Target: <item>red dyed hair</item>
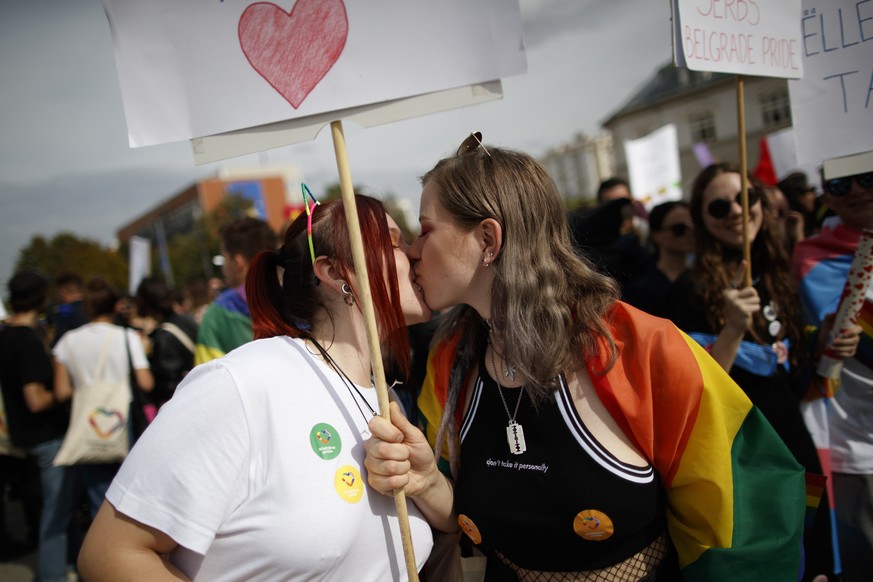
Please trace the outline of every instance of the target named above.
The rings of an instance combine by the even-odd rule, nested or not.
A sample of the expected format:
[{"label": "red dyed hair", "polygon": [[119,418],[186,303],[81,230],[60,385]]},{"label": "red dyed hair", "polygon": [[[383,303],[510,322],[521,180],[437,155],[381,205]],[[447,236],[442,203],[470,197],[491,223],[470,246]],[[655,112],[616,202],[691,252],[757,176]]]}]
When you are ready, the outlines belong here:
[{"label": "red dyed hair", "polygon": [[[245,284],[255,340],[283,335],[293,337],[311,338],[313,316],[321,309],[326,309],[317,286],[308,244],[307,217],[304,212],[288,226],[282,246],[275,251],[263,251],[250,262]],[[389,233],[385,209],[381,202],[371,197],[355,195],[372,298],[385,359],[395,362],[405,376],[410,368],[410,349],[400,298],[393,247]],[[316,256],[324,255],[336,259],[341,275],[351,283],[350,274],[354,272],[349,235],[342,200],[336,200],[314,207],[312,218],[312,237]],[[352,285],[352,292],[360,305],[359,291]],[[284,269],[280,284],[278,266]]]}]

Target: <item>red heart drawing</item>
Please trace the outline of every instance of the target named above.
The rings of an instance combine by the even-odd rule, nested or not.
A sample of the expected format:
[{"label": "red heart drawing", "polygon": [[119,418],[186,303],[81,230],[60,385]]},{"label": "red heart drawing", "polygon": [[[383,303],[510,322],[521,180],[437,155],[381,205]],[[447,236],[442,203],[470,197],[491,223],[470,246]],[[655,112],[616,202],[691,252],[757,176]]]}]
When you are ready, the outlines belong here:
[{"label": "red heart drawing", "polygon": [[870,272],[873,271],[873,265],[868,265],[864,267],[864,269],[866,272]]},{"label": "red heart drawing", "polygon": [[345,7],[342,0],[298,0],[289,14],[273,3],[256,2],[246,8],[239,20],[238,33],[241,48],[253,68],[296,109],[333,66],[343,51],[348,33],[348,21]]}]

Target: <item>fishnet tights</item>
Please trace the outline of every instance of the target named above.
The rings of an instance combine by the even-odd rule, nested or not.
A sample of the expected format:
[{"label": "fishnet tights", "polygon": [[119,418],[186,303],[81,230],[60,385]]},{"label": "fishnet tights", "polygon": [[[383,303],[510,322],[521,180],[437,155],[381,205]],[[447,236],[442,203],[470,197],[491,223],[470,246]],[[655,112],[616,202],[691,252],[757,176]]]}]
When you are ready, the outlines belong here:
[{"label": "fishnet tights", "polygon": [[544,572],[528,570],[514,564],[499,552],[495,551],[498,558],[507,566],[515,571],[520,582],[635,582],[643,580],[654,572],[669,550],[667,536],[663,534],[648,546],[636,554],[621,562],[609,567],[596,570],[576,572]]}]

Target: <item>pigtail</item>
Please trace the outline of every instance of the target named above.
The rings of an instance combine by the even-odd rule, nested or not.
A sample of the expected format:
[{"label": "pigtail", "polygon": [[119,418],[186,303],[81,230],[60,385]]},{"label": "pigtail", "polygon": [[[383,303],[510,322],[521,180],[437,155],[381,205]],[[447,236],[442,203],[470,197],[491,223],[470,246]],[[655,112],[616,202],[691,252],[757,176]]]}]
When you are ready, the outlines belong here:
[{"label": "pigtail", "polygon": [[293,326],[288,323],[282,312],[285,301],[283,290],[278,278],[278,267],[282,266],[281,261],[281,250],[274,251],[263,251],[257,255],[250,261],[245,285],[247,300],[251,315],[254,339],[259,339],[285,335],[294,337],[299,335],[299,331]]}]

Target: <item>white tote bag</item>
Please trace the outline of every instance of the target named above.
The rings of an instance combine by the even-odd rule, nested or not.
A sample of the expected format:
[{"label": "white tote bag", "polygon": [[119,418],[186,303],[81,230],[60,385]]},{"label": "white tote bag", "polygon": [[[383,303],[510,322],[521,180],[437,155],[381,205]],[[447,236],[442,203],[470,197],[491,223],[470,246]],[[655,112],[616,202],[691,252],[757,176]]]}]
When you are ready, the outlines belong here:
[{"label": "white tote bag", "polygon": [[[53,462],[54,466],[82,464],[116,463],[124,460],[129,452],[129,436],[128,419],[131,400],[131,392],[127,377],[122,378],[120,382],[112,383],[104,381],[104,369],[112,336],[108,333],[95,368],[94,379],[91,383],[76,387],[73,394],[70,422],[62,445]],[[69,365],[76,367],[71,356]]]}]

